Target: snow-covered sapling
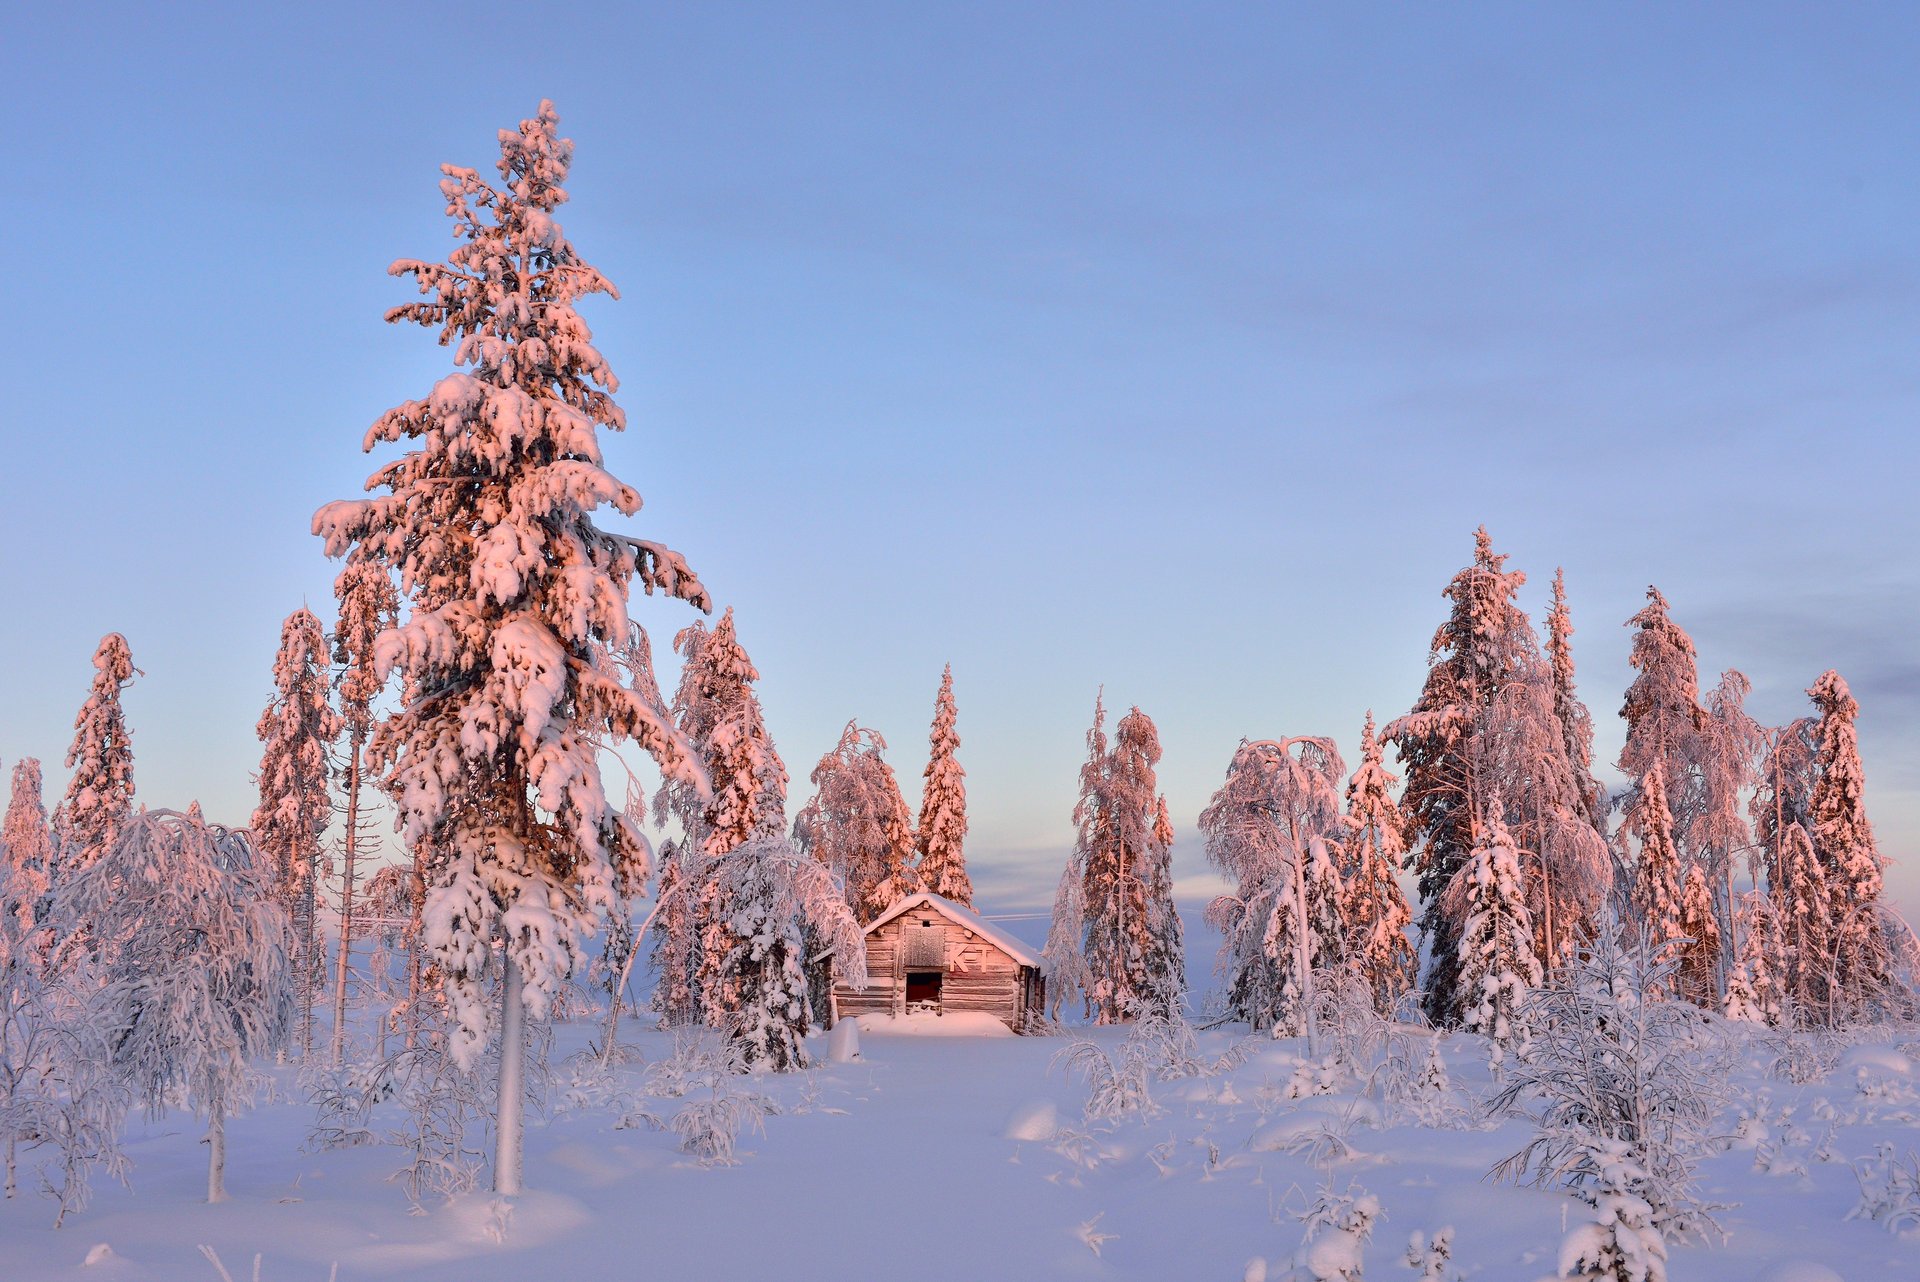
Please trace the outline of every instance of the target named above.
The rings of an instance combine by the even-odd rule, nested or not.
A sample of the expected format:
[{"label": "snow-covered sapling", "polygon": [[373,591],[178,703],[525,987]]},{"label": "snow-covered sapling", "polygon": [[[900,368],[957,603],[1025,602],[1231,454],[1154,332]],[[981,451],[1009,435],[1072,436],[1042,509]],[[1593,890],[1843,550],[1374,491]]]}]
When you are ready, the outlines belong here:
[{"label": "snow-covered sapling", "polygon": [[1364,1252],[1377,1223],[1385,1218],[1377,1198],[1366,1190],[1352,1187],[1343,1192],[1323,1185],[1313,1203],[1299,1217],[1305,1228],[1305,1239],[1295,1255],[1295,1266],[1289,1277],[1294,1282],[1362,1282],[1364,1275]]}]

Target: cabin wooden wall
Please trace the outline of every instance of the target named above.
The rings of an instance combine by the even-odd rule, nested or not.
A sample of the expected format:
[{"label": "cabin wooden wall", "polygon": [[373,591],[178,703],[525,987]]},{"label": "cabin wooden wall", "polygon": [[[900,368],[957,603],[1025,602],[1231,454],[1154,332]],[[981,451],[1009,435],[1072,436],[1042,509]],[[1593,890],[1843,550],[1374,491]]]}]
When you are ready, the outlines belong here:
[{"label": "cabin wooden wall", "polygon": [[943,966],[941,1011],[990,1013],[1016,1031],[1022,1030],[1038,976],[1022,976],[1026,969],[996,945],[931,909],[909,911],[865,936],[870,986],[864,992],[836,982],[833,993],[839,1017],[876,1013],[904,1014],[907,959],[906,932],[941,931]]}]

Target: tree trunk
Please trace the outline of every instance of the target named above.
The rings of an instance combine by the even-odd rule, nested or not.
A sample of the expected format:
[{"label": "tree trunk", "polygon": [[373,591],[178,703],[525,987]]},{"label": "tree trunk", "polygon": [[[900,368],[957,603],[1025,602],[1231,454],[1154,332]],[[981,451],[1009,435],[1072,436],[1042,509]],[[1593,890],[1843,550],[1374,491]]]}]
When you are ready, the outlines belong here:
[{"label": "tree trunk", "polygon": [[495,1192],[510,1196],[520,1194],[522,1169],[521,1148],[523,1117],[524,1013],[521,971],[508,952],[505,957],[502,987],[501,1055],[498,1083],[498,1117],[493,1187]]},{"label": "tree trunk", "polygon": [[343,882],[333,1012],[331,1063],[337,1069],[343,1061],[347,988],[353,915],[362,735],[357,729],[351,738],[347,789],[347,807],[342,866]]},{"label": "tree trunk", "polygon": [[423,852],[417,845],[412,853],[412,865],[409,900],[408,955],[408,991],[405,1048],[410,1051],[416,1048],[420,1026],[419,1005],[422,998],[422,928],[426,890]]},{"label": "tree trunk", "polygon": [[207,1203],[217,1203],[225,1201],[227,1196],[224,1186],[224,1168],[226,1156],[223,1107],[216,1097],[211,1110],[207,1140],[210,1152],[207,1191]]}]

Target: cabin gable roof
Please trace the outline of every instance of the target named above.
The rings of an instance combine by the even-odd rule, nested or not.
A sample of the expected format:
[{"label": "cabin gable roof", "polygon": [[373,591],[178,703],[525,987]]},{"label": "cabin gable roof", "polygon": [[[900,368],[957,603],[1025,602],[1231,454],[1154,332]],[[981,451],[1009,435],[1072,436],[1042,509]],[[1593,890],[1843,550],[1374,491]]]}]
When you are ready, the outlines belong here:
[{"label": "cabin gable roof", "polygon": [[1004,931],[992,925],[971,910],[943,897],[927,892],[920,892],[897,902],[864,928],[863,934],[869,935],[916,908],[930,908],[953,923],[967,929],[1008,955],[1021,966],[1039,969],[1042,961],[1025,946]]}]

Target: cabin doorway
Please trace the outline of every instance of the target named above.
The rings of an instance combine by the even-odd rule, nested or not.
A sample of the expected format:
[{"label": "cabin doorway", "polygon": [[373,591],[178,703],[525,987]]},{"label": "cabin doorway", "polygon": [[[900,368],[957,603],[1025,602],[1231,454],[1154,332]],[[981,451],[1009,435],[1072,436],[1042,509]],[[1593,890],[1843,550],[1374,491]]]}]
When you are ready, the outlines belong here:
[{"label": "cabin doorway", "polygon": [[906,973],[905,994],[905,1005],[908,1013],[925,1011],[940,1013],[942,974],[937,971],[910,971]]}]

